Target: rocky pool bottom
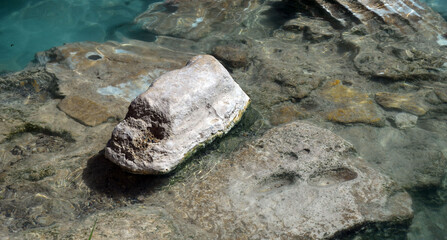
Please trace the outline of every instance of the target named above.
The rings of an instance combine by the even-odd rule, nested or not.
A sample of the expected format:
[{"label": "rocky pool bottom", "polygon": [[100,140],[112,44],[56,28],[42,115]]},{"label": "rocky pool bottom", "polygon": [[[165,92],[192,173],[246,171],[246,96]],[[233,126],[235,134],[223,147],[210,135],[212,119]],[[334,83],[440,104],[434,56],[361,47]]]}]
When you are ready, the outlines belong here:
[{"label": "rocky pool bottom", "polygon": [[[34,64],[19,72],[0,76],[0,115],[0,239],[87,239],[96,220],[94,239],[115,237],[145,239],[199,239],[244,237],[249,238],[277,238],[402,239],[444,239],[447,225],[446,188],[445,184],[447,124],[446,41],[437,31],[447,31],[443,18],[428,9],[416,9],[425,21],[409,19],[396,26],[394,21],[385,22],[377,17],[356,19],[334,4],[331,17],[323,12],[321,5],[304,1],[217,1],[209,2],[170,1],[154,5],[136,19],[148,31],[159,36],[151,43],[133,40],[101,43],[89,42],[67,44],[37,54]],[[241,122],[228,134],[197,153],[168,176],[145,176],[126,173],[104,158],[104,149],[113,129],[126,114],[130,101],[147,88],[161,74],[184,66],[192,56],[205,53],[213,55],[221,61],[252,101]],[[338,160],[309,165],[317,168],[302,172],[308,159],[326,159],[331,154]],[[294,225],[305,219],[327,221],[341,212],[346,214],[332,225],[309,221],[298,227]],[[333,205],[336,212],[327,213],[328,200]],[[349,202],[344,209],[337,200]],[[315,226],[320,232],[305,232]],[[310,122],[312,131],[303,130]]]}]

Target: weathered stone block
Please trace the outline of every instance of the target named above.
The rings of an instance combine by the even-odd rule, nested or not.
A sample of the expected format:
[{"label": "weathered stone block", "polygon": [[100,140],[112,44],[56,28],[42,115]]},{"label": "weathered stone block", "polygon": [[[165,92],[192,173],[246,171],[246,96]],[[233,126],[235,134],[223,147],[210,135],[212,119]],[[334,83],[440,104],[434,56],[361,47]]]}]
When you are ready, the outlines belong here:
[{"label": "weathered stone block", "polygon": [[214,57],[207,55],[200,55],[190,60],[186,67],[166,73],[156,80],[152,86],[145,92],[132,101],[125,119],[117,125],[105,150],[106,157],[128,171],[140,174],[158,174],[170,172],[198,148],[211,141],[216,137],[227,133],[241,117],[243,113],[249,104],[249,98],[232,78],[227,71]]}]

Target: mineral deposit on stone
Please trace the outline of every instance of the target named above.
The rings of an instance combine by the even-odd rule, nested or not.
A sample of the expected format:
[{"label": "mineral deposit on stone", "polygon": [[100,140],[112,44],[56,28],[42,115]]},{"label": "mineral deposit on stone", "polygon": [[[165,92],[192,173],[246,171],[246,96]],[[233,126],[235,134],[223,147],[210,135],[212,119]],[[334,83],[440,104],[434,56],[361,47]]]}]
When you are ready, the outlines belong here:
[{"label": "mineral deposit on stone", "polygon": [[227,71],[214,57],[207,55],[193,57],[184,68],[166,73],[156,80],[152,86],[145,92],[132,101],[125,119],[117,125],[105,150],[106,157],[128,171],[140,174],[157,174],[170,172],[198,148],[209,142],[216,137],[224,134],[229,131],[240,118],[250,102],[249,98],[232,78]]}]

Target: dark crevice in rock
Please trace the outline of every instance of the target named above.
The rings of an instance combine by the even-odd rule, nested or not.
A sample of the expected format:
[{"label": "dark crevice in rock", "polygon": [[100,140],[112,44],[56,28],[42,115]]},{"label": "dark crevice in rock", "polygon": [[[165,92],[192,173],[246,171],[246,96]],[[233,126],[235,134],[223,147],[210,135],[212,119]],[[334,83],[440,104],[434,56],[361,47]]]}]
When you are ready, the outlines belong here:
[{"label": "dark crevice in rock", "polygon": [[149,31],[143,30],[139,24],[124,22],[125,23],[118,24],[110,27],[106,29],[106,35],[105,39],[115,40],[119,41],[123,41],[122,40],[121,34],[125,35],[127,38],[132,39],[144,41],[148,42],[152,42],[156,40],[156,34],[153,33]]},{"label": "dark crevice in rock", "polygon": [[308,183],[311,185],[320,187],[333,185],[339,183],[348,181],[353,180],[359,175],[354,171],[350,169],[342,167],[342,168],[331,169],[329,170],[325,170],[312,174],[309,178]]},{"label": "dark crevice in rock", "polygon": [[163,5],[164,9],[163,11],[167,13],[175,13],[177,11],[178,7],[178,5],[179,1],[177,0],[166,0]]},{"label": "dark crevice in rock", "polygon": [[59,48],[58,47],[54,47],[46,51],[36,53],[35,57],[33,61],[36,63],[43,65],[44,65],[47,63],[52,63],[61,62],[65,59],[64,58]]}]

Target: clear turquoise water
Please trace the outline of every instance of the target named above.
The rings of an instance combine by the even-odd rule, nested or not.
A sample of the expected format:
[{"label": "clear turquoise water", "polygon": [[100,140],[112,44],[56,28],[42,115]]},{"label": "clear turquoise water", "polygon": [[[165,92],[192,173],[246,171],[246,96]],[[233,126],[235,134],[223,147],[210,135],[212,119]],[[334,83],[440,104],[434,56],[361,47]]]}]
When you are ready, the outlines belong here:
[{"label": "clear turquoise water", "polygon": [[[140,30],[133,22],[134,17],[144,11],[150,3],[156,0],[20,0],[0,0],[0,72],[18,71],[23,68],[32,60],[35,53],[65,43],[83,41],[96,41],[101,42],[109,40],[115,40],[119,41],[125,38],[130,38],[153,42],[155,36]],[[414,193],[415,203],[414,209],[418,212],[426,211],[416,216],[425,220],[427,225],[433,225],[429,228],[436,228],[438,223],[440,230],[432,231],[440,234],[429,235],[422,230],[413,230],[417,236],[431,236],[424,239],[446,239],[442,232],[446,221],[444,212],[447,212],[447,208],[445,203],[446,193],[438,191],[430,192]],[[447,19],[447,0],[424,0],[427,4],[440,13]],[[442,203],[433,203],[434,199]],[[417,239],[416,236],[410,239]]]},{"label": "clear turquoise water", "polygon": [[[161,0],[0,0],[0,73],[21,70],[32,60],[35,53],[41,51],[70,42],[87,41],[103,42],[109,40],[121,40],[126,37],[148,41],[152,41],[155,37],[149,33],[141,31],[133,22],[134,17],[144,11],[149,4]],[[422,0],[425,2],[447,19],[447,0]]]},{"label": "clear turquoise water", "polygon": [[18,71],[24,68],[33,58],[35,53],[41,51],[70,42],[87,41],[103,42],[109,40],[121,40],[126,37],[148,41],[152,41],[154,36],[139,30],[139,27],[133,24],[133,19],[147,8],[150,3],[157,2],[157,0],[0,0],[0,72]]},{"label": "clear turquoise water", "polygon": [[424,2],[430,6],[433,9],[438,12],[446,19],[447,19],[447,0],[422,0],[422,2]]}]

